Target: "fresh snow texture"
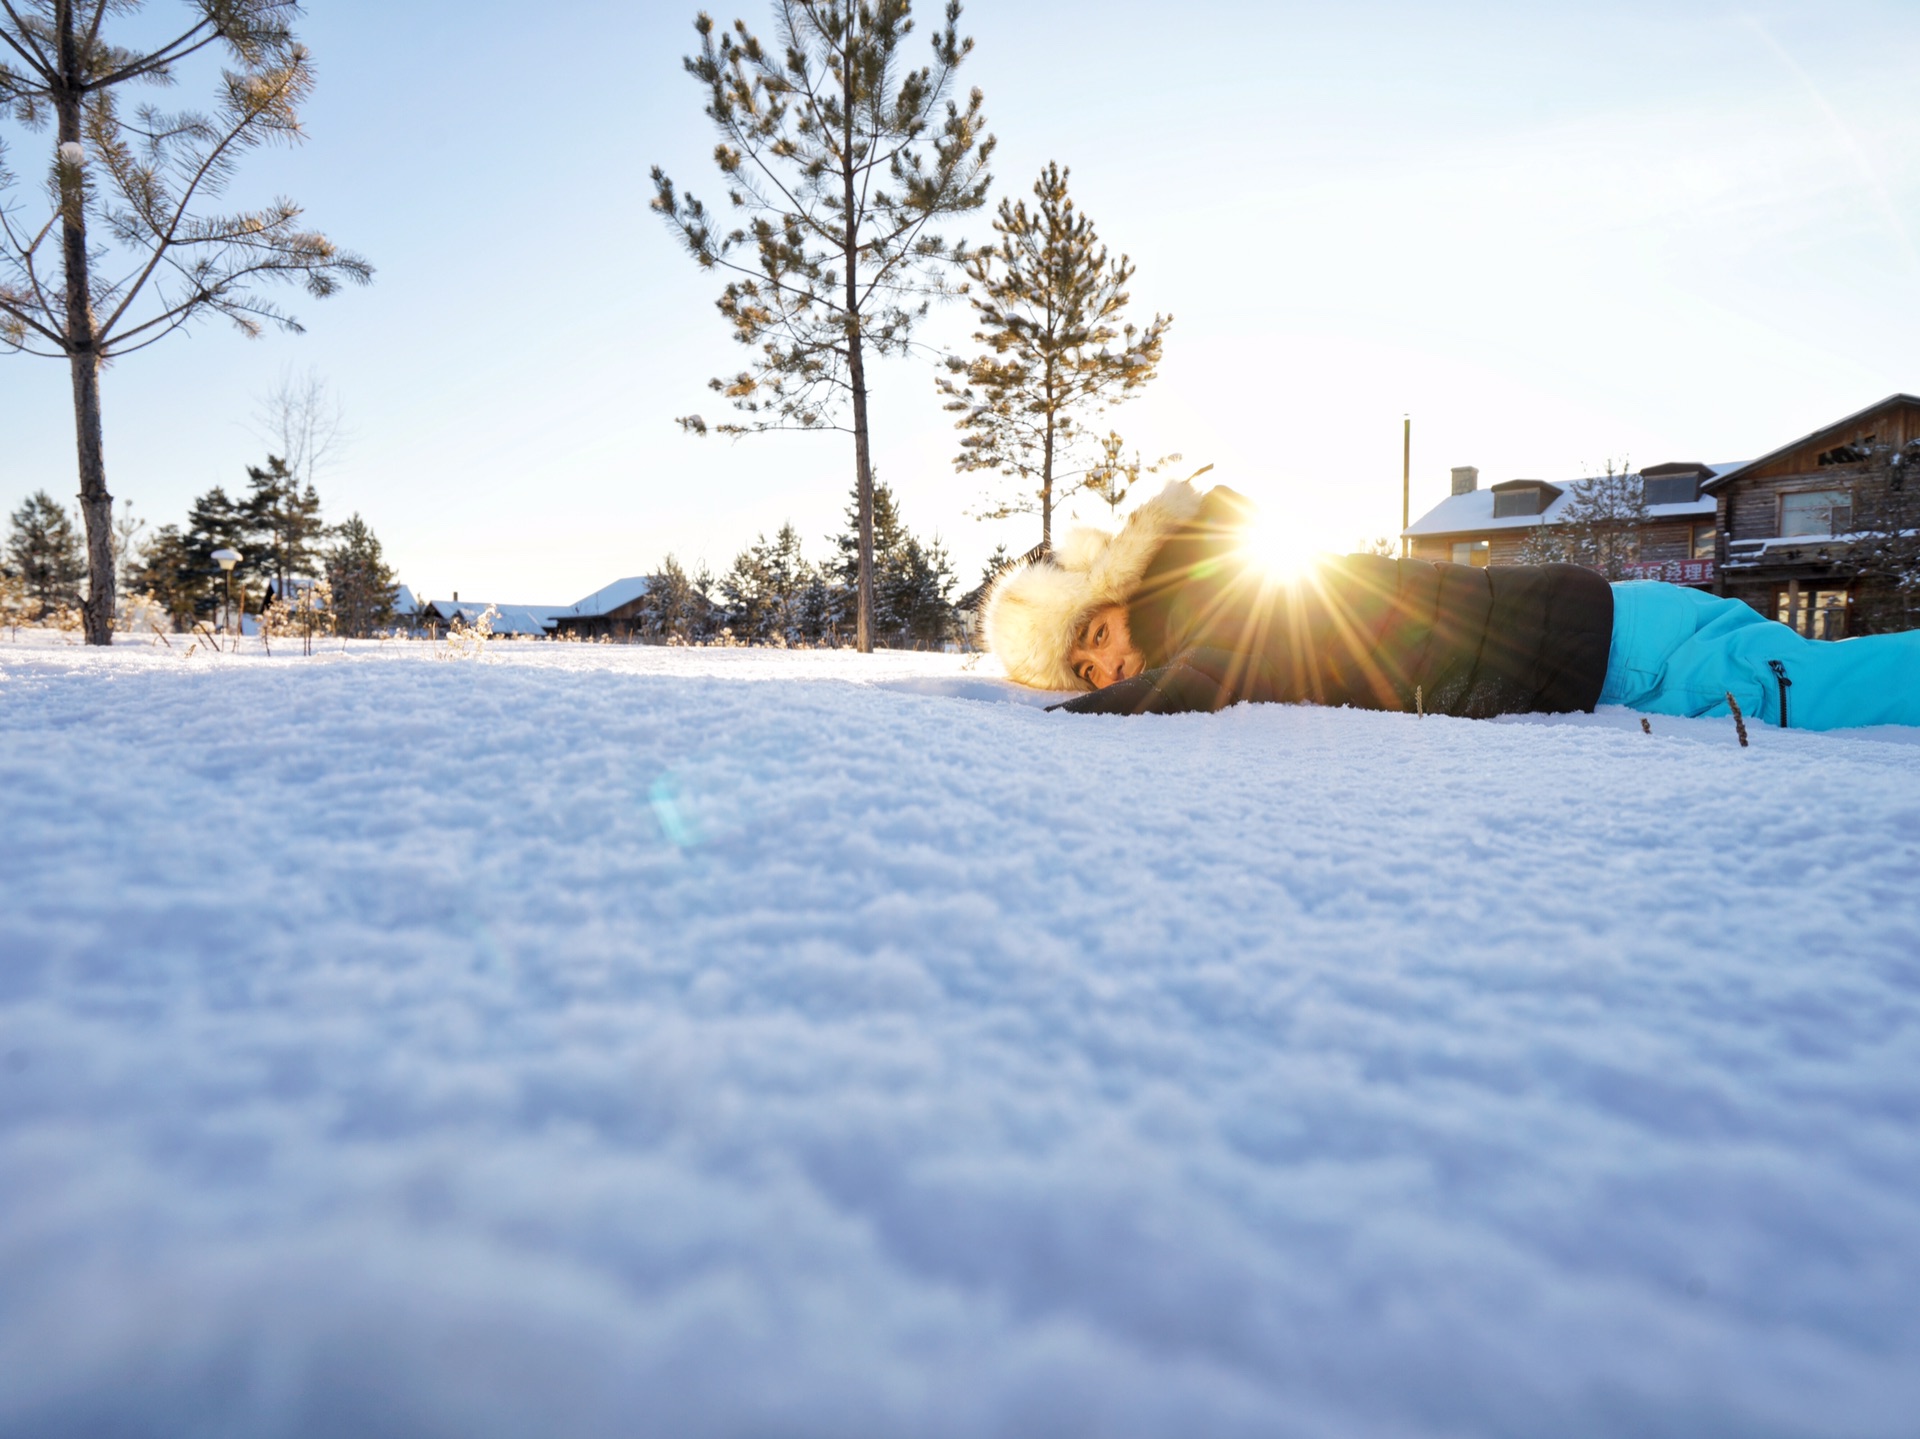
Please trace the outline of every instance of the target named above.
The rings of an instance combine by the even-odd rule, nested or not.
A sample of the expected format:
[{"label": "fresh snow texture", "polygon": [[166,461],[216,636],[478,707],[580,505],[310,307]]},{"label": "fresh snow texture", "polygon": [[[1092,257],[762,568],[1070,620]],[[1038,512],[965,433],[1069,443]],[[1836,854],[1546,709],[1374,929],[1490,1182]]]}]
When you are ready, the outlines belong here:
[{"label": "fresh snow texture", "polygon": [[1655,718],[1649,737],[1630,713],[1493,723],[1281,706],[1147,720],[1064,716],[958,657],[495,644],[485,659],[446,662],[426,643],[290,658],[0,645],[0,1434],[10,1436],[1207,1436],[1910,1436],[1920,1408],[1920,755],[1910,731],[1815,735]]}]

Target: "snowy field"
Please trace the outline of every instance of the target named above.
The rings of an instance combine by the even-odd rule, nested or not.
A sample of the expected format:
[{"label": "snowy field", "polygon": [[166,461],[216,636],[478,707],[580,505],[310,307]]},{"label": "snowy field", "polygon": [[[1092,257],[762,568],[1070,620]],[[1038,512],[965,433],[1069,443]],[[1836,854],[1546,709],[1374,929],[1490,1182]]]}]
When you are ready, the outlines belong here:
[{"label": "snowy field", "polygon": [[0,638],[0,1426],[11,1436],[1616,1436],[1912,1436],[1920,1388],[1920,733],[1755,733],[1742,751],[1728,722],[1596,717],[1488,723],[1279,707],[1131,721],[1060,715],[956,657],[497,645],[488,661],[436,662],[423,644],[270,660],[129,646],[104,654]]}]

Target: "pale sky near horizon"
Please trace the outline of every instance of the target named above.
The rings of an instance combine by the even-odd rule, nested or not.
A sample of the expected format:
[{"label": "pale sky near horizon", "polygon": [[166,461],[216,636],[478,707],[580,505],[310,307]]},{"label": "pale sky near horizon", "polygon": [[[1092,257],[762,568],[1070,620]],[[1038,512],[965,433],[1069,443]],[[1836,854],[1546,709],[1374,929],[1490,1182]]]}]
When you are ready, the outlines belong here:
[{"label": "pale sky near horizon", "polygon": [[[1399,529],[1401,415],[1413,416],[1413,513],[1445,496],[1450,465],[1480,465],[1483,481],[1584,474],[1608,460],[1745,459],[1895,391],[1920,389],[1920,353],[1908,320],[1920,304],[1920,12],[1904,4],[1184,4],[975,4],[961,20],[977,47],[960,78],[984,89],[999,195],[1023,194],[1049,158],[1071,166],[1073,192],[1109,244],[1136,260],[1135,311],[1174,313],[1162,376],[1109,420],[1149,456],[1173,450],[1262,502],[1313,544],[1339,549]],[[364,513],[405,581],[422,594],[559,605],[674,553],[720,571],[743,544],[791,519],[820,558],[852,486],[852,438],[844,433],[694,440],[672,423],[689,410],[723,418],[704,382],[744,359],[711,305],[718,292],[647,209],[651,163],[706,199],[721,200],[699,90],[681,70],[697,5],[585,1],[527,20],[523,5],[312,3],[301,28],[320,72],[304,148],[252,158],[233,198],[294,195],[316,227],[377,265],[375,285],[322,303],[287,295],[309,333],[249,341],[214,323],[114,366],[103,382],[110,486],[151,523],[181,519],[191,496],[218,482],[237,490],[265,447],[247,426],[257,398],[287,369],[323,375],[345,406],[351,442],[319,483],[330,519]],[[1018,551],[1038,538],[1038,519],[972,520],[991,479],[954,473],[955,436],[924,364],[888,361],[876,376],[875,459],[915,531],[941,535],[967,588],[996,541]],[[55,361],[0,356],[0,504],[76,489],[68,376]],[[35,176],[46,144],[6,123],[11,169]],[[965,346],[967,316],[959,306],[924,333]],[[770,33],[768,7],[756,1],[714,9]],[[188,82],[162,101],[200,105],[207,87]],[[987,237],[984,214],[948,232]]]}]

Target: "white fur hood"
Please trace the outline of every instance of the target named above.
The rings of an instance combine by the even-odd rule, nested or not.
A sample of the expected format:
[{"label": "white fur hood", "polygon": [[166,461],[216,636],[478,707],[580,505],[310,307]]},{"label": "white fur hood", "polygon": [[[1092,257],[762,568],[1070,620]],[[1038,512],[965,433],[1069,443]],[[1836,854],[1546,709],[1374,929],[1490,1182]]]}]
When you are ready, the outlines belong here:
[{"label": "white fur hood", "polygon": [[1173,481],[1129,516],[1117,534],[1085,525],[1069,530],[1047,558],[1010,569],[996,581],[983,607],[986,643],[1015,681],[1041,689],[1060,690],[1084,688],[1067,665],[1077,626],[1091,610],[1110,603],[1127,604],[1166,538],[1199,511],[1202,496],[1188,481]]}]

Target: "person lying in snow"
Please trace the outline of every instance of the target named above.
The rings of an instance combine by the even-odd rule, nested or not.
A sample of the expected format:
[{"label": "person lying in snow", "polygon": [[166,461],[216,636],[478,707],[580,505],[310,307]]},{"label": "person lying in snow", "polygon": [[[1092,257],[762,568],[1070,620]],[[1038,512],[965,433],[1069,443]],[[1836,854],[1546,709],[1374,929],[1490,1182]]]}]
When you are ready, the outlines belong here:
[{"label": "person lying in snow", "polygon": [[1568,564],[1476,567],[1365,555],[1325,560],[1296,580],[1278,580],[1260,556],[1251,502],[1223,485],[1202,493],[1175,481],[1130,516],[1117,535],[1086,527],[1069,532],[1049,558],[1013,568],[996,580],[983,607],[986,643],[1015,681],[1040,689],[1092,691],[1056,707],[1079,713],[1141,714],[1215,710],[1242,701],[1301,702],[1474,717],[1514,713],[1588,711],[1605,702],[1663,715],[1727,715],[1730,693],[1750,719],[1808,730],[1891,723],[1920,725],[1920,632],[1812,642],[1738,601],[1658,582],[1609,583],[1594,571]]}]

